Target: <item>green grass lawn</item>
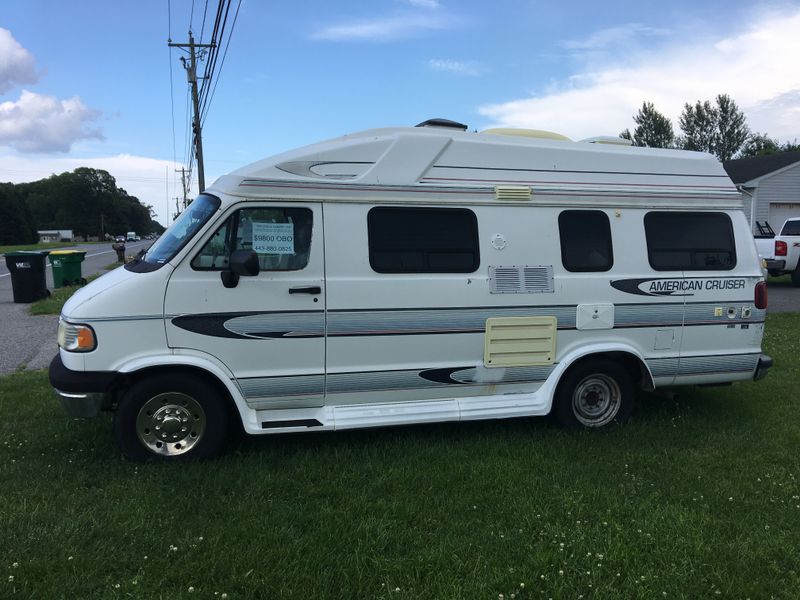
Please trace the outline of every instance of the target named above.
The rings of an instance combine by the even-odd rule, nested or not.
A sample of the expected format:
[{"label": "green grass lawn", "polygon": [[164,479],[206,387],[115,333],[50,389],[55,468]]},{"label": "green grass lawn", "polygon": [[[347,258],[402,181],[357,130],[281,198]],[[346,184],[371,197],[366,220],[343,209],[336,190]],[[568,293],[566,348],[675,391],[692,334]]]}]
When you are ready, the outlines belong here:
[{"label": "green grass lawn", "polygon": [[22,245],[0,245],[0,255],[10,252],[33,250],[49,250],[59,248],[66,248],[76,246],[78,243],[83,244],[108,244],[113,242],[103,241],[101,242],[50,242]]},{"label": "green grass lawn", "polygon": [[681,389],[679,399],[649,398],[629,424],[601,433],[564,431],[542,418],[251,438],[217,461],[182,465],[134,464],[123,460],[113,445],[110,417],[84,421],[67,420],[51,393],[44,373],[19,373],[0,380],[0,598],[223,598],[478,598],[495,599],[598,598],[797,598],[800,587],[800,427],[796,395],[800,382],[800,314],[777,314],[768,318],[766,349],[777,361],[766,380],[721,388]]},{"label": "green grass lawn", "polygon": [[[62,286],[64,287],[52,289],[51,295],[47,298],[33,302],[29,307],[29,313],[33,315],[38,315],[53,314],[60,315],[63,306],[66,302],[81,286]],[[116,261],[103,268],[107,271],[112,270],[123,264]],[[103,275],[101,274],[86,276],[87,283]]]}]

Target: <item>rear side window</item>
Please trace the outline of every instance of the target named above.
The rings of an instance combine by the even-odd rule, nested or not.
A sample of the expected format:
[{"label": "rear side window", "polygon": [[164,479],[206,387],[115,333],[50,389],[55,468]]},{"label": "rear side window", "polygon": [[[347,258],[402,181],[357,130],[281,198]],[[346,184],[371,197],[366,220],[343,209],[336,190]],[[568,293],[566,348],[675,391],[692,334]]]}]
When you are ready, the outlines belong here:
[{"label": "rear side window", "polygon": [[561,212],[558,219],[561,248],[562,263],[567,270],[573,272],[597,272],[608,271],[613,265],[613,253],[609,218],[603,211],[581,210],[569,210]]},{"label": "rear side window", "polygon": [[372,269],[380,273],[471,273],[478,269],[480,262],[479,256],[477,219],[472,211],[465,209],[437,208],[408,208],[378,207],[370,210],[368,214],[369,258]]},{"label": "rear side window", "polygon": [[800,235],[800,220],[796,220],[792,221],[787,221],[782,228],[781,235],[792,236],[796,236]]},{"label": "rear side window", "polygon": [[729,216],[723,213],[654,212],[645,215],[644,219],[649,261],[652,268],[659,271],[682,270],[692,271],[715,270],[730,270],[736,266],[736,254],[732,226]]}]

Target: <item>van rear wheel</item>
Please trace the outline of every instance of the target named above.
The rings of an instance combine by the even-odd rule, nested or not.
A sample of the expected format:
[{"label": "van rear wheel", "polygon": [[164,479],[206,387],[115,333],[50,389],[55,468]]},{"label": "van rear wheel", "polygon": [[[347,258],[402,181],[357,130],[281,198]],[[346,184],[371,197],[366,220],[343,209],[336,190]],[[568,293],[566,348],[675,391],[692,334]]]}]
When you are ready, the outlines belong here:
[{"label": "van rear wheel", "polygon": [[556,393],[554,412],[557,419],[562,425],[572,428],[584,427],[595,429],[602,428],[614,423],[622,423],[628,419],[633,410],[635,399],[635,390],[631,375],[622,365],[607,359],[593,359],[578,364],[570,369],[561,380]]},{"label": "van rear wheel", "polygon": [[181,374],[154,375],[140,381],[129,388],[123,397],[114,416],[114,431],[117,443],[123,454],[130,460],[143,461],[151,459],[171,461],[209,458],[220,452],[227,437],[228,416],[222,401],[204,381]]}]

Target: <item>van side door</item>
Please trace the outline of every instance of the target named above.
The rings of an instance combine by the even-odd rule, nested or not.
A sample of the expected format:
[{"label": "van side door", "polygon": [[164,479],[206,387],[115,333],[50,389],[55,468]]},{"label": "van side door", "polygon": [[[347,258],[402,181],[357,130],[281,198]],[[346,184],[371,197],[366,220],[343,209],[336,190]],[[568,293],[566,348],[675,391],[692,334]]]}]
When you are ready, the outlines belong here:
[{"label": "van side door", "polygon": [[[322,406],[324,398],[325,368],[325,300],[322,208],[320,204],[287,202],[245,202],[232,207],[199,241],[174,272],[168,284],[165,300],[165,316],[168,344],[172,349],[212,357],[231,372],[250,407],[256,409]],[[228,270],[231,252],[242,249],[255,251],[261,272],[254,276],[241,276],[234,287],[225,287],[220,274]]]}]

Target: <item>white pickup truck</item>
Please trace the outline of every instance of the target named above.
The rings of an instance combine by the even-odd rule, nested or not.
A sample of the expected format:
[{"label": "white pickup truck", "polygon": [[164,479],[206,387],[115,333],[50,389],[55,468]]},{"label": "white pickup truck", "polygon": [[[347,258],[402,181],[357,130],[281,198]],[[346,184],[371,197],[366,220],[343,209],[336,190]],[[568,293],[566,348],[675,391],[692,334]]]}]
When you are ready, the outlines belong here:
[{"label": "white pickup truck", "polygon": [[[788,273],[791,277],[793,285],[800,286],[800,269],[798,264],[800,257],[800,217],[786,219],[778,235],[771,235],[767,233],[754,237],[760,258],[764,259],[770,275],[776,276]],[[759,227],[761,231],[772,230],[767,223],[766,227]]]}]

